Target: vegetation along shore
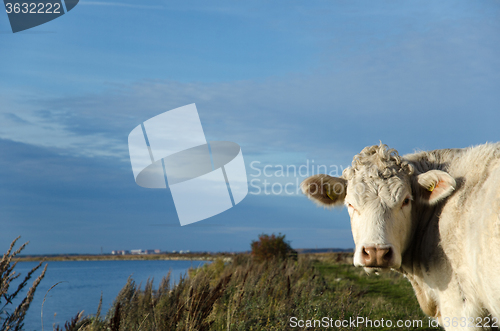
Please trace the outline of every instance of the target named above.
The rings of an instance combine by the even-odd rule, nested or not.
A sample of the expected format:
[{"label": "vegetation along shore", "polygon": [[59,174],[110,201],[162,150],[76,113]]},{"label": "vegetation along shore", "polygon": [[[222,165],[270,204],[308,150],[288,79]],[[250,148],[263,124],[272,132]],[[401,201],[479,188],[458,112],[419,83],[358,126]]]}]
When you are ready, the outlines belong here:
[{"label": "vegetation along shore", "polygon": [[[367,275],[363,270],[352,266],[352,253],[296,253],[284,240],[284,236],[262,236],[251,244],[252,253],[216,257],[213,262],[196,269],[191,269],[175,286],[170,283],[170,273],[163,277],[156,289],[150,280],[143,287],[130,278],[115,299],[109,311],[101,311],[101,304],[95,313],[75,311],[74,317],[63,325],[54,325],[54,331],[186,330],[326,330],[438,330],[422,312],[408,281],[399,274],[390,272],[379,275]],[[326,328],[312,321],[325,321],[325,317],[332,323],[362,318],[374,321],[389,320],[393,323],[412,321],[413,324],[402,327],[391,326],[377,327],[367,324],[343,323]]]}]

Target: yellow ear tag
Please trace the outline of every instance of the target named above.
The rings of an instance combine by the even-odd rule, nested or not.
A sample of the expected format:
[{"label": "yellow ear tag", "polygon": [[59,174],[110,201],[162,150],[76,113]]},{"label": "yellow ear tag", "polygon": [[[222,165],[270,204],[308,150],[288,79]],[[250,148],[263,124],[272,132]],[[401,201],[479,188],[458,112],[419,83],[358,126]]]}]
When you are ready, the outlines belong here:
[{"label": "yellow ear tag", "polygon": [[333,201],[337,200],[335,199],[337,198],[333,195],[331,193],[328,189],[326,192],[326,193],[329,198]]},{"label": "yellow ear tag", "polygon": [[435,188],[436,187],[436,183],[432,182],[431,186],[428,188],[428,191],[432,192]]}]

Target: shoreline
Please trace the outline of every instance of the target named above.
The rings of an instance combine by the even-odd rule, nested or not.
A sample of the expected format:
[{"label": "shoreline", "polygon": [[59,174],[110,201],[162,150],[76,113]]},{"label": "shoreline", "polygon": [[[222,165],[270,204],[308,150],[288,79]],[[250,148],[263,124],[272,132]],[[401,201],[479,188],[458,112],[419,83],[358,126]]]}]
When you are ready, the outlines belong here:
[{"label": "shoreline", "polygon": [[24,256],[16,257],[12,260],[19,262],[37,262],[42,261],[46,262],[53,261],[110,261],[133,260],[188,260],[211,261],[217,258],[232,259],[229,254],[200,255],[192,254],[162,254],[140,255],[132,255],[127,255],[74,255],[38,256]]},{"label": "shoreline", "polygon": [[[13,260],[18,262],[61,261],[122,261],[147,260],[173,260],[212,261],[218,258],[222,258],[224,262],[228,262],[232,260],[236,253],[223,253],[205,254],[187,253],[183,254],[161,253],[159,254],[147,254],[141,255],[137,254],[115,255],[110,254],[96,255],[89,254],[73,255],[38,255],[16,256]],[[353,252],[325,252],[303,253],[299,253],[299,255],[306,255],[317,258],[318,260],[333,259],[343,259],[352,260],[353,256]],[[238,253],[239,254],[246,254],[244,253]]]}]

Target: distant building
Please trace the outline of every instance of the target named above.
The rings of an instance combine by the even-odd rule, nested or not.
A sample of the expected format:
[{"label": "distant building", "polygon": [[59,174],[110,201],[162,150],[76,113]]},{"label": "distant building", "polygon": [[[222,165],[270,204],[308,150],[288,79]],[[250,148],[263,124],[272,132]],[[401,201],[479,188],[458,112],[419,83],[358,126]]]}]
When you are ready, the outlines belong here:
[{"label": "distant building", "polygon": [[158,254],[162,252],[161,251],[160,249],[144,249],[146,250],[140,249],[135,249],[130,251],[131,254],[140,255]]},{"label": "distant building", "polygon": [[125,250],[114,250],[110,253],[113,255],[124,255],[129,254],[129,252]]}]

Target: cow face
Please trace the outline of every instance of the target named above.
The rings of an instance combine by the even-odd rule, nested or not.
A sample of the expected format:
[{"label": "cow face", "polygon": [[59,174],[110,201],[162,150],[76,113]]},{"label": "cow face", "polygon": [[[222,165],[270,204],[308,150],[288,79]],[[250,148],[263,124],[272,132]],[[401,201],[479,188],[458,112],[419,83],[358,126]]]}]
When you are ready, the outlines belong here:
[{"label": "cow face", "polygon": [[346,169],[341,177],[333,177],[321,174],[307,178],[301,185],[302,191],[311,199],[322,206],[331,207],[346,205],[350,216],[352,232],[356,248],[354,256],[354,265],[364,267],[367,272],[372,272],[392,268],[396,269],[401,266],[402,256],[410,244],[413,232],[414,224],[412,217],[412,208],[418,208],[417,203],[432,204],[436,203],[451,193],[456,185],[454,179],[443,171],[433,170],[415,176],[412,166],[402,161],[396,151],[388,149],[386,145],[366,147],[361,153],[354,158],[352,167]]}]

